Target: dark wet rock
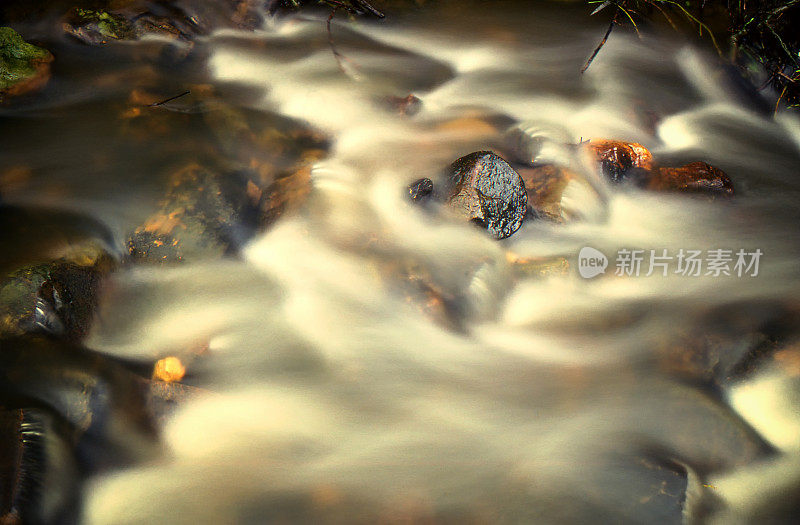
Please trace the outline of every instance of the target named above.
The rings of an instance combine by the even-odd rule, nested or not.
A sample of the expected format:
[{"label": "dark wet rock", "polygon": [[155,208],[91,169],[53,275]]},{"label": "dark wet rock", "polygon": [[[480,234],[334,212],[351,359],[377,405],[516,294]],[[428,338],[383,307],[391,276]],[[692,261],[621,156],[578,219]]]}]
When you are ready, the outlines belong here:
[{"label": "dark wet rock", "polygon": [[186,53],[191,49],[193,41],[197,36],[208,35],[215,27],[229,27],[243,29],[254,29],[263,22],[259,0],[237,0],[176,2],[150,2],[141,0],[118,2],[108,2],[106,6],[94,9],[76,7],[67,12],[63,19],[63,27],[65,32],[82,42],[91,45],[103,45],[113,41],[136,39],[146,35],[156,35],[187,44]]},{"label": "dark wet rock", "polygon": [[583,146],[600,162],[602,172],[609,181],[619,183],[626,180],[632,168],[638,168],[649,170],[653,167],[653,156],[645,147],[637,143],[612,140],[595,140],[587,143]]},{"label": "dark wet rock", "polygon": [[408,190],[410,198],[414,201],[420,202],[424,202],[434,197],[434,184],[432,180],[428,178],[422,178],[409,185]]},{"label": "dark wet rock", "polygon": [[[239,247],[258,231],[266,229],[279,219],[300,209],[308,199],[312,188],[311,168],[327,152],[327,138],[300,122],[271,113],[238,108],[222,101],[211,85],[186,85],[189,94],[158,106],[170,94],[137,88],[131,92],[129,107],[122,116],[128,133],[133,139],[151,142],[154,135],[165,137],[167,149],[177,124],[187,129],[200,128],[203,143],[191,143],[195,157],[200,146],[206,147],[202,154],[204,161],[180,167],[168,176],[167,190],[151,216],[128,237],[128,251],[134,260],[177,262],[188,259],[213,258],[236,253]],[[184,157],[184,151],[176,151],[174,157]],[[183,112],[177,108],[181,105],[192,109]],[[185,145],[188,141],[173,141]],[[171,97],[182,92],[178,89]]]},{"label": "dark wet rock", "polygon": [[116,362],[77,344],[40,335],[0,338],[0,405],[12,409],[44,408],[69,428],[76,455],[80,455],[82,467],[86,470],[102,469],[143,458],[155,452],[155,427],[147,409],[147,393],[141,386],[136,374]]},{"label": "dark wet rock", "polygon": [[255,223],[256,204],[248,201],[247,182],[243,177],[232,174],[223,176],[197,164],[192,163],[175,172],[169,181],[169,187],[159,206],[159,211],[154,214],[130,236],[127,244],[129,253],[133,259],[151,262],[179,262],[185,259],[216,258],[235,251],[252,233]]},{"label": "dark wet rock", "polygon": [[186,30],[190,28],[177,27],[181,24],[176,24],[168,18],[154,15],[149,13],[136,17],[133,26],[137,35],[152,34],[163,36],[168,38],[185,42],[190,42],[192,34]]},{"label": "dark wet rock", "polygon": [[123,17],[107,11],[78,8],[74,8],[66,14],[63,24],[64,31],[81,42],[92,45],[102,45],[115,40],[127,40],[136,38],[136,32],[132,24]]},{"label": "dark wet rock", "polygon": [[81,483],[79,470],[71,450],[73,439],[70,429],[65,428],[57,418],[40,409],[33,408],[19,409],[8,409],[0,407],[0,524],[13,525],[25,523],[74,523],[78,521],[79,492]]},{"label": "dark wet rock", "polygon": [[91,325],[97,303],[100,285],[103,278],[115,265],[113,258],[96,246],[88,246],[69,257],[20,269],[6,276],[0,284],[0,333],[17,334],[40,332],[78,341],[86,336]]},{"label": "dark wet rock", "polygon": [[678,168],[663,167],[653,171],[651,175],[643,185],[646,189],[658,191],[697,193],[714,196],[727,197],[732,197],[734,193],[733,183],[725,172],[704,162],[694,162]]},{"label": "dark wet rock", "polygon": [[311,170],[314,164],[326,155],[329,145],[327,137],[298,121],[269,113],[246,111],[223,103],[212,95],[206,103],[207,110],[203,115],[204,120],[214,136],[221,154],[237,163],[237,169],[247,174],[246,192],[250,202],[255,202],[259,210],[258,227],[264,230],[281,217],[300,209],[311,193]]},{"label": "dark wet rock", "polygon": [[448,169],[448,204],[457,214],[477,223],[488,230],[490,234],[499,239],[506,238],[518,230],[522,224],[527,208],[527,196],[522,178],[507,162],[493,152],[487,151],[479,151],[456,160]]},{"label": "dark wet rock", "polygon": [[9,27],[0,27],[0,103],[11,97],[28,93],[39,89],[46,84],[50,76],[50,63],[53,59],[52,55],[46,50],[25,42],[19,34]]}]

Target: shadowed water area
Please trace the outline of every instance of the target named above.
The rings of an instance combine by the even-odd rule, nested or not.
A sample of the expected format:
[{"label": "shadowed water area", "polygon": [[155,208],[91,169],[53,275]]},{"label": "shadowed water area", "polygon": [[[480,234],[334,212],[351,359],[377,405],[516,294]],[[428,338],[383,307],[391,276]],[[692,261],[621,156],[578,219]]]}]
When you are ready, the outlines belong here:
[{"label": "shadowed water area", "polygon": [[[800,346],[797,339],[800,281],[800,121],[795,113],[773,112],[769,93],[759,94],[718,64],[717,57],[674,36],[616,31],[584,75],[581,69],[607,27],[574,3],[440,1],[417,8],[387,8],[385,20],[335,15],[328,34],[326,9],[279,13],[245,30],[214,23],[187,42],[154,36],[90,47],[69,36],[49,17],[16,28],[54,54],[50,80],[39,93],[0,107],[0,224],[5,306],[19,283],[54,283],[24,329],[0,341],[3,406],[26,410],[26,427],[44,438],[26,471],[30,507],[42,521],[100,523],[572,523],[791,522],[800,486]],[[432,204],[419,207],[408,198],[408,184],[425,177],[437,181],[454,160],[476,151],[495,151],[522,174],[540,164],[568,165],[579,177],[563,191],[557,221],[529,213],[520,229],[502,241]],[[702,160],[728,173],[736,197],[713,200],[611,184],[573,145],[592,138],[640,142],[666,167]],[[613,257],[622,249],[762,251],[757,276],[660,274],[617,275]],[[589,280],[578,275],[578,253],[589,245],[610,258],[606,272]],[[187,369],[180,384],[151,380],[154,362],[177,356]],[[65,275],[92,283],[92,298],[84,299]]]}]

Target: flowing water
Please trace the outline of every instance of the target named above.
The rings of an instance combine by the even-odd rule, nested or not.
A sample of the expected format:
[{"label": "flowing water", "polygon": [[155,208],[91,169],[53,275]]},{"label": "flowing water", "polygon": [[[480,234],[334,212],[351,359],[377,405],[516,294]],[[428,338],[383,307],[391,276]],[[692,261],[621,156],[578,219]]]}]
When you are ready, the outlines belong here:
[{"label": "flowing water", "polygon": [[[800,381],[795,336],[800,280],[798,221],[800,217],[800,119],[779,112],[716,65],[714,56],[673,37],[615,32],[585,75],[579,71],[605,29],[579,9],[558,3],[532,6],[508,2],[443,2],[376,21],[335,17],[330,31],[339,59],[332,52],[323,11],[271,18],[257,31],[219,30],[200,40],[188,56],[163,65],[165,42],[154,39],[93,49],[60,40],[48,96],[0,112],[2,163],[31,169],[33,182],[5,189],[3,199],[16,206],[56,208],[93,221],[54,219],[72,235],[98,237],[122,254],[127,235],[151,213],[170,170],[184,161],[209,158],[210,143],[236,144],[236,132],[199,126],[215,110],[193,93],[150,110],[168,126],[156,134],[120,117],[132,87],[155,86],[165,97],[190,85],[209,84],[219,93],[217,101],[261,123],[301,122],[329,142],[327,154],[311,169],[312,193],[306,206],[241,244],[235,256],[200,258],[178,265],[125,265],[111,275],[85,346],[135,364],[177,355],[189,364],[187,380],[197,391],[161,424],[159,444],[131,466],[90,476],[81,493],[87,523],[365,522],[662,523],[698,520],[747,522],[766,512],[784,517],[799,489],[800,421],[797,410]],[[552,139],[535,160],[571,164],[589,183],[564,194],[565,223],[529,220],[510,238],[495,242],[474,226],[413,206],[406,197],[410,181],[435,176],[453,160],[474,150],[493,149],[518,162],[530,159],[536,135]],[[604,182],[593,167],[557,143],[611,137],[643,143],[665,166],[703,160],[727,171],[738,193],[731,203],[625,189]],[[758,276],[616,276],[613,255],[623,249],[762,251]],[[386,273],[410,265],[448,299],[450,322],[438,322],[410,300]],[[507,253],[520,257],[565,258],[571,266],[567,274],[518,278]],[[578,275],[578,252],[589,245],[613,259],[605,274],[589,280]],[[422,101],[418,114],[400,116],[385,100],[413,94]],[[219,163],[243,166],[254,152],[230,146]],[[10,254],[36,249],[29,238],[3,242]],[[125,440],[125,428],[109,431],[113,439]]]}]

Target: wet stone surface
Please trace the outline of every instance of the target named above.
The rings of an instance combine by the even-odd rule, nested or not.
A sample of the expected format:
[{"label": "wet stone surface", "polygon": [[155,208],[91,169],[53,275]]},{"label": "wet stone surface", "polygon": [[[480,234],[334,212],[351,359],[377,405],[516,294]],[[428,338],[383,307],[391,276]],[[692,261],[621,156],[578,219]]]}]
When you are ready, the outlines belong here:
[{"label": "wet stone surface", "polygon": [[585,146],[589,152],[593,154],[600,163],[602,172],[611,182],[618,183],[625,181],[632,168],[639,168],[649,170],[653,167],[653,156],[645,147],[637,143],[609,140],[595,140],[588,142]]},{"label": "wet stone surface", "polygon": [[17,32],[8,27],[0,27],[0,104],[10,97],[28,93],[39,89],[48,82],[50,74],[50,64],[54,57],[46,50],[25,42]]},{"label": "wet stone surface", "polygon": [[528,200],[523,179],[506,161],[491,151],[479,151],[460,158],[448,168],[448,203],[450,208],[458,214],[484,227],[493,236],[500,239],[510,236],[520,228],[527,210]]},{"label": "wet stone surface", "polygon": [[222,176],[198,164],[192,163],[176,171],[170,180],[168,189],[158,211],[132,233],[127,243],[129,253],[134,261],[163,262],[179,262],[185,259],[217,258],[232,251],[249,236],[254,226],[257,203],[249,202],[244,178],[236,176]]},{"label": "wet stone surface", "polygon": [[412,183],[408,188],[409,196],[413,201],[420,202],[424,202],[430,199],[434,196],[434,184],[432,180],[428,178],[422,178]]},{"label": "wet stone surface", "polygon": [[713,197],[731,197],[734,193],[733,183],[725,172],[704,162],[698,161],[679,167],[663,167],[656,164],[652,155],[642,144],[613,140],[594,140],[583,145],[599,162],[602,174],[613,183],[628,183],[647,190],[658,191],[702,194]]},{"label": "wet stone surface", "polygon": [[725,197],[732,197],[734,193],[733,183],[726,173],[719,169],[704,162],[694,162],[678,168],[663,167],[654,172],[647,181],[644,187],[651,190],[696,193]]},{"label": "wet stone surface", "polygon": [[32,332],[45,333],[75,341],[83,339],[89,331],[98,299],[99,288],[102,280],[116,265],[114,259],[97,247],[90,246],[81,251],[76,251],[73,255],[45,263],[23,267],[7,275],[0,283],[0,334],[20,334]]},{"label": "wet stone surface", "polygon": [[129,21],[122,17],[106,11],[77,8],[73,8],[66,16],[63,25],[66,33],[80,41],[92,45],[106,44],[110,41],[132,39],[137,36],[133,26]]}]

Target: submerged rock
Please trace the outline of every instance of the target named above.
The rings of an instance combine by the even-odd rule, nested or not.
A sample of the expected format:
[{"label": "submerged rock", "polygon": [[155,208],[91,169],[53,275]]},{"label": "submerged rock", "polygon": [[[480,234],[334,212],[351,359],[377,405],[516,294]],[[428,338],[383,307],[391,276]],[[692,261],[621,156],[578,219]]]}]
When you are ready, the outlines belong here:
[{"label": "submerged rock", "polygon": [[0,103],[4,102],[6,98],[23,94],[40,89],[46,84],[50,76],[50,63],[53,59],[52,54],[46,50],[25,42],[19,34],[9,27],[0,27]]},{"label": "submerged rock", "polygon": [[583,145],[597,160],[601,165],[602,174],[612,182],[617,183],[625,181],[631,173],[633,168],[648,170],[652,169],[654,164],[652,154],[642,145],[637,143],[611,140],[594,140]]},{"label": "submerged rock", "polygon": [[127,244],[129,253],[134,260],[145,260],[151,262],[179,262],[187,258],[217,258],[233,250],[249,236],[248,232],[253,228],[256,205],[248,201],[247,184],[243,177],[232,176],[224,177],[197,164],[192,163],[179,170],[170,178],[168,191],[161,202],[159,211],[154,214],[130,236]]},{"label": "submerged rock", "polygon": [[387,97],[387,102],[389,106],[396,114],[404,116],[414,116],[421,110],[422,102],[419,98],[412,94],[405,97],[391,96]]},{"label": "submerged rock", "polygon": [[510,236],[521,227],[527,208],[528,200],[524,183],[520,175],[503,159],[491,151],[479,151],[457,159],[448,169],[448,204],[457,214],[477,223],[488,230],[494,237],[501,239]]},{"label": "submerged rock", "polygon": [[509,251],[506,255],[507,260],[511,267],[513,275],[518,278],[545,278],[555,276],[564,276],[569,274],[570,266],[568,260],[563,257],[521,257]]},{"label": "submerged rock", "polygon": [[730,197],[734,195],[733,183],[725,172],[704,162],[694,162],[678,168],[663,167],[653,172],[643,185],[647,189],[658,191],[669,191],[699,193],[715,196]]},{"label": "submerged rock", "polygon": [[561,201],[563,193],[570,181],[576,179],[577,175],[567,169],[552,165],[547,165],[520,170],[528,197],[528,204],[535,216],[560,222],[564,219]]}]

